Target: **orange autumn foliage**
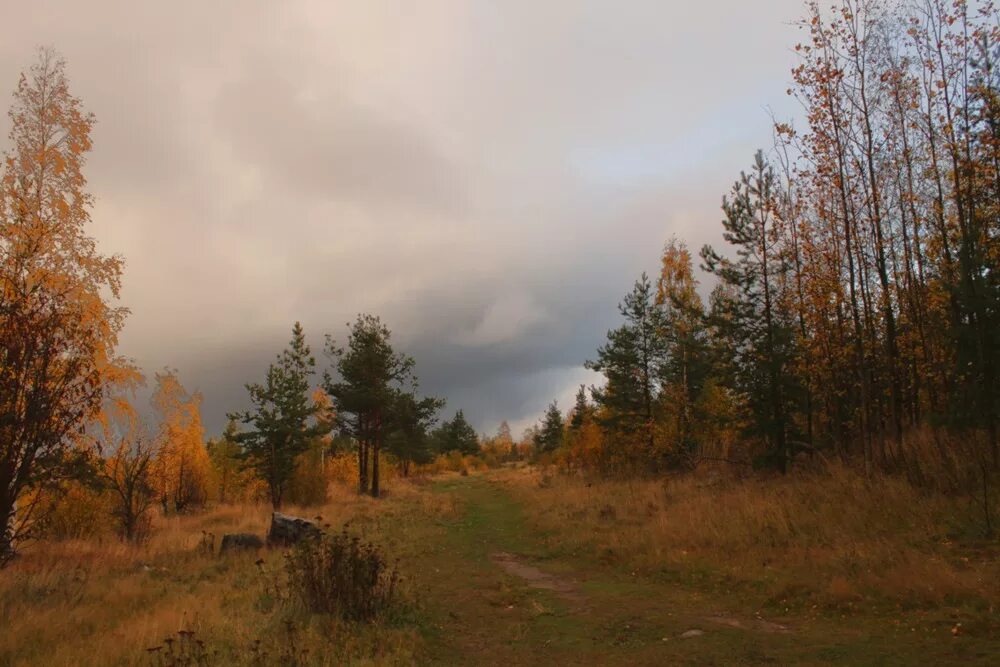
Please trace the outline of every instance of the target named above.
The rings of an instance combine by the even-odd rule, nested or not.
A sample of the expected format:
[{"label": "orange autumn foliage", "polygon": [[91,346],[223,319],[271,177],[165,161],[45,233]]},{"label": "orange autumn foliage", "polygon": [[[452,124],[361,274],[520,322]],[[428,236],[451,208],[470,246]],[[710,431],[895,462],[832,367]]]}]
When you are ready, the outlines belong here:
[{"label": "orange autumn foliage", "polygon": [[83,167],[91,145],[90,134],[94,119],[69,91],[64,62],[49,50],[42,49],[36,64],[21,76],[10,112],[10,150],[5,154],[0,179],[0,564],[14,554],[19,539],[30,537],[37,516],[36,489],[72,477],[78,447],[92,444],[85,427],[98,415],[111,386],[136,380],[135,370],[114,350],[128,310],[115,304],[120,292],[123,259],[101,254],[87,231],[93,199],[87,190]]},{"label": "orange autumn foliage", "polygon": [[211,478],[211,463],[204,442],[204,429],[201,422],[200,409],[201,397],[200,393],[189,394],[180,382],[175,371],[166,369],[156,375],[156,388],[153,395],[153,403],[162,420],[156,439],[157,451],[153,467],[154,484],[164,510],[180,512],[202,505],[207,501],[209,485]]}]

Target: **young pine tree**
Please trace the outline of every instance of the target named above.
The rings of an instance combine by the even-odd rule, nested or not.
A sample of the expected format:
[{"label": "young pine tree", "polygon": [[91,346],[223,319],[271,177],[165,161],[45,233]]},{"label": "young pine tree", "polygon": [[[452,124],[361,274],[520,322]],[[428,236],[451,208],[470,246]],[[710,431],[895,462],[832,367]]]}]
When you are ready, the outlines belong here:
[{"label": "young pine tree", "polygon": [[652,285],[645,272],[618,308],[626,321],[622,326],[609,332],[607,343],[599,348],[597,361],[587,361],[587,367],[605,375],[607,381],[604,387],[592,391],[595,401],[600,409],[599,420],[615,441],[626,444],[632,451],[616,452],[614,456],[631,464],[639,460],[654,464],[659,457],[659,446],[656,433],[656,422],[660,389],[659,379],[668,360],[669,349],[664,337],[667,326],[663,310],[655,305]]},{"label": "young pine tree", "polygon": [[545,414],[535,442],[539,454],[551,453],[557,450],[563,444],[564,430],[564,420],[555,400],[548,407]]},{"label": "young pine tree", "polygon": [[289,480],[295,471],[297,457],[308,449],[311,439],[322,434],[325,425],[319,424],[314,420],[320,408],[310,396],[310,378],[314,373],[315,361],[305,340],[301,325],[296,321],[288,348],[270,365],[264,383],[246,385],[253,406],[253,410],[231,414],[230,418],[251,427],[236,436],[244,451],[248,463],[268,486],[273,507],[279,510]]},{"label": "young pine tree", "polygon": [[589,402],[585,386],[581,384],[575,398],[575,402],[569,425],[571,432],[576,433],[580,430],[587,421],[593,417],[593,407]]},{"label": "young pine tree", "polygon": [[749,406],[752,418],[751,434],[761,438],[767,443],[769,451],[765,458],[782,472],[786,472],[790,457],[790,429],[792,425],[793,398],[798,394],[791,366],[795,349],[794,317],[782,292],[789,266],[783,252],[782,230],[774,214],[776,202],[774,171],[759,150],[751,174],[743,173],[723,203],[725,238],[736,250],[736,260],[723,257],[710,246],[704,246],[701,255],[707,270],[717,275],[728,290],[719,290],[720,298],[715,302],[717,325],[733,343],[731,351],[738,390]]},{"label": "young pine tree", "polygon": [[479,453],[480,449],[479,440],[475,430],[466,419],[463,410],[458,410],[452,420],[443,423],[434,433],[434,441],[435,447],[439,453],[445,454],[453,451],[457,451],[464,455],[474,455]]},{"label": "young pine tree", "polygon": [[444,400],[433,398],[417,399],[413,392],[398,391],[393,401],[390,417],[389,433],[386,442],[386,450],[393,454],[400,462],[401,471],[404,477],[408,476],[412,464],[425,464],[431,462],[433,455],[430,444],[429,431],[437,420],[437,413],[444,404]]}]

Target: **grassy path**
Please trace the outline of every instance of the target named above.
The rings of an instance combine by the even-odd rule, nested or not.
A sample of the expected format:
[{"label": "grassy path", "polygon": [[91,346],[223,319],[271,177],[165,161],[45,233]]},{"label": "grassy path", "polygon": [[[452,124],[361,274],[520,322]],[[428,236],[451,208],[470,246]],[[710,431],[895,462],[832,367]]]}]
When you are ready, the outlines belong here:
[{"label": "grassy path", "polygon": [[586,554],[565,554],[528,528],[523,509],[502,484],[487,477],[475,476],[439,482],[432,493],[450,494],[460,508],[454,518],[436,520],[432,525],[409,525],[411,536],[421,544],[408,569],[421,602],[429,664],[547,665],[598,665],[871,664],[992,664],[991,646],[972,643],[957,645],[934,643],[878,619],[759,619],[745,600],[732,591],[707,590],[672,581],[642,579],[603,565]]},{"label": "grassy path", "polygon": [[[555,559],[526,528],[522,509],[500,484],[476,477],[441,483],[436,492],[454,494],[464,507],[458,519],[446,523],[442,547],[420,575],[428,584],[427,594],[439,623],[434,639],[433,659],[458,664],[484,663],[489,664],[756,664],[769,660],[759,634],[708,622],[681,609],[677,594],[668,587],[635,580],[628,573],[600,572],[584,560]],[[493,557],[497,554],[515,554],[519,562],[552,575],[579,592],[572,600],[556,591],[535,587],[532,582],[508,571]],[[700,628],[707,634],[682,640],[681,633]],[[768,639],[791,644],[788,637]]]}]

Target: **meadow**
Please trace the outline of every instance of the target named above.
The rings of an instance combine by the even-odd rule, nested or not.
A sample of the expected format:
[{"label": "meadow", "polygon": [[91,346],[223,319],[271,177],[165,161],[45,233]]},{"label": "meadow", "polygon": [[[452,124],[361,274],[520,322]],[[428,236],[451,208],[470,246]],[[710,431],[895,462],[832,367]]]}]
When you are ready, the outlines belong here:
[{"label": "meadow", "polygon": [[394,561],[402,576],[401,592],[391,609],[371,622],[350,622],[282,600],[283,549],[218,555],[218,540],[224,532],[266,532],[270,509],[262,504],[220,505],[193,516],[157,516],[149,542],[133,547],[112,538],[39,541],[0,574],[0,613],[7,627],[0,637],[0,664],[212,665],[621,664],[991,664],[1000,649],[996,604],[1000,598],[996,544],[980,538],[966,501],[919,492],[904,481],[886,478],[868,483],[839,469],[782,480],[744,479],[713,473],[676,478],[613,480],[537,467],[508,465],[498,469],[391,480],[384,499],[377,501],[335,483],[324,506],[286,510],[369,539]]}]

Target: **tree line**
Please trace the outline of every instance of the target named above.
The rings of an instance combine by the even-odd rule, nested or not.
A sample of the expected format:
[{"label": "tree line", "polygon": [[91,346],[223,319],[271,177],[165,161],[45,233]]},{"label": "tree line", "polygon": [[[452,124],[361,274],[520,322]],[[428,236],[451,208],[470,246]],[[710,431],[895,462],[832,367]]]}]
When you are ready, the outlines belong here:
[{"label": "tree line", "polygon": [[[787,472],[800,452],[858,462],[866,471],[902,471],[925,484],[943,467],[958,476],[1000,468],[997,416],[1000,398],[1000,103],[997,63],[1000,30],[992,3],[951,0],[841,0],[828,7],[809,1],[789,93],[802,104],[804,125],[776,121],[772,149],[757,153],[721,203],[725,248],[703,247],[696,261],[714,285],[703,299],[693,254],[681,239],[669,240],[654,277],[643,274],[619,306],[622,319],[587,365],[606,379],[600,387],[582,388],[567,419],[555,403],[528,437],[537,455],[610,470],[689,469],[710,458]],[[380,495],[386,454],[404,471],[447,451],[503,458],[520,455],[507,427],[482,444],[462,413],[438,426],[442,400],[420,395],[412,358],[393,349],[389,329],[375,316],[360,315],[340,342],[328,336],[324,349],[331,365],[320,377],[300,325],[260,382],[247,385],[250,409],[234,413],[225,434],[205,445],[197,395],[188,393],[170,368],[154,376],[158,428],[142,428],[128,399],[143,377],[116,349],[128,311],[118,303],[125,259],[102,254],[87,232],[93,200],[83,176],[94,118],[70,91],[62,59],[46,49],[19,80],[10,112],[10,144],[0,174],[0,564],[34,531],[52,498],[88,478],[109,491],[125,536],[135,538],[150,504],[185,512],[204,503],[211,485],[222,498],[249,479],[260,482],[276,508],[298,487],[324,483],[309,475],[329,453],[350,450],[356,462],[358,492]]]},{"label": "tree line", "polygon": [[541,450],[564,444],[570,457],[610,467],[687,468],[708,457],[729,458],[742,446],[742,461],[786,471],[798,452],[819,452],[861,462],[866,470],[904,470],[919,481],[934,464],[962,459],[984,469],[1000,467],[997,430],[1000,395],[1000,100],[998,93],[998,20],[992,4],[926,0],[898,3],[879,0],[847,0],[828,7],[808,2],[789,94],[802,104],[804,125],[776,121],[773,150],[758,152],[721,203],[725,248],[702,247],[699,265],[715,285],[703,300],[691,250],[678,238],[667,242],[656,277],[641,276],[619,307],[624,324],[613,330],[588,367],[602,374],[607,382],[577,397],[572,428],[563,427],[558,408],[550,408],[536,437]]},{"label": "tree line", "polygon": [[381,488],[380,467],[383,453],[390,453],[407,476],[413,464],[429,463],[435,454],[457,451],[468,455],[479,451],[479,438],[460,409],[451,420],[434,429],[444,400],[419,396],[413,358],[392,349],[390,330],[377,316],[362,314],[350,325],[345,346],[327,335],[325,350],[333,365],[323,374],[319,393],[309,396],[316,363],[299,322],[294,325],[290,344],[269,367],[264,382],[245,385],[253,408],[229,415],[232,421],[247,427],[227,429],[227,437],[240,446],[232,455],[242,459],[267,485],[273,506],[279,509],[299,458],[317,437],[333,433],[357,453],[358,493],[379,497]]},{"label": "tree line", "polygon": [[159,424],[144,424],[133,405],[136,388],[146,381],[137,367],[115,350],[129,310],[118,304],[125,259],[101,254],[87,230],[93,201],[84,173],[94,119],[70,90],[64,61],[51,49],[40,49],[36,63],[21,75],[10,111],[10,143],[0,175],[0,566],[15,556],[18,546],[59,521],[61,506],[65,531],[76,531],[88,507],[99,506],[114,519],[124,540],[141,540],[148,530],[150,508],[159,505],[164,514],[201,508],[211,497],[226,502],[249,488],[262,485],[276,509],[292,490],[300,499],[309,487],[323,495],[328,480],[320,474],[326,455],[356,448],[359,492],[380,495],[380,465],[385,451],[408,475],[411,465],[425,463],[441,452],[477,453],[478,437],[461,412],[435,428],[443,400],[418,396],[413,359],[392,349],[389,330],[377,317],[362,314],[350,327],[343,347],[328,337],[326,351],[333,364],[314,387],[315,361],[297,323],[288,348],[271,364],[263,382],[247,385],[251,408],[234,414],[223,436],[206,442],[200,412],[201,395],[187,392],[174,369],[156,373],[152,402]]}]

